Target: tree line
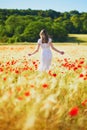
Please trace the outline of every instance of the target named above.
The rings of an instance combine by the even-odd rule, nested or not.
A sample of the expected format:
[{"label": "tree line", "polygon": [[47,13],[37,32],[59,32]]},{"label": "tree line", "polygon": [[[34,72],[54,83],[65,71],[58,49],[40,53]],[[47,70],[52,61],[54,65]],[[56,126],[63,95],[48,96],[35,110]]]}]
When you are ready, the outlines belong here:
[{"label": "tree line", "polygon": [[0,42],[6,42],[10,43],[17,42],[36,42],[39,37],[39,33],[41,29],[45,28],[48,32],[51,37],[52,37],[54,42],[62,42],[67,41],[68,34],[87,34],[87,13],[85,12],[81,12],[81,13],[76,10],[75,10],[68,12],[59,12],[49,9],[51,10],[34,10],[30,9],[22,10],[24,9],[17,10],[19,9],[0,9]]}]

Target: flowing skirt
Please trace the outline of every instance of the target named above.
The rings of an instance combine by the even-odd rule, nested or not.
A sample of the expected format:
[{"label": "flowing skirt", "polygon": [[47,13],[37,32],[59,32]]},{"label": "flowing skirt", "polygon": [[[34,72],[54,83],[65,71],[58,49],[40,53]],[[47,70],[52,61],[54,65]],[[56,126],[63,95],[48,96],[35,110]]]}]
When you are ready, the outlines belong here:
[{"label": "flowing skirt", "polygon": [[50,69],[52,57],[52,53],[50,49],[43,49],[41,53],[40,61],[39,70],[42,71],[48,71]]}]

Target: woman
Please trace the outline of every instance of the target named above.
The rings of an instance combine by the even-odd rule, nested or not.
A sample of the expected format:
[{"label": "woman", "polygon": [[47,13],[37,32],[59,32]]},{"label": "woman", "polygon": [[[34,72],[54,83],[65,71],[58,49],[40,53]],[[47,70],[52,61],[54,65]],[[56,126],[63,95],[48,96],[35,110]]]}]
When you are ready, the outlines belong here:
[{"label": "woman", "polygon": [[52,59],[52,53],[50,49],[50,47],[55,51],[63,55],[65,53],[62,51],[60,51],[55,48],[52,43],[52,39],[50,38],[49,37],[45,29],[43,29],[42,31],[41,29],[40,36],[40,40],[39,38],[37,46],[35,50],[35,51],[30,54],[27,54],[30,56],[34,54],[39,51],[40,45],[42,49],[40,62],[39,69],[41,71],[48,71],[50,68],[51,63]]}]

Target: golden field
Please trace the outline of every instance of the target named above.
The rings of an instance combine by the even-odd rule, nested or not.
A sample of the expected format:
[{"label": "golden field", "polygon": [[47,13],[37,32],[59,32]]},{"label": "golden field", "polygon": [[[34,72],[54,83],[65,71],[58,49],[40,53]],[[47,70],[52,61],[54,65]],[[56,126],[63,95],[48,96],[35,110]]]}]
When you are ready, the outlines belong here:
[{"label": "golden field", "polygon": [[32,52],[35,48],[35,45],[14,45],[0,46],[0,130],[87,130],[87,46],[85,45],[69,44],[71,45],[61,45],[55,44],[55,46],[60,50],[62,50],[66,53],[63,55],[61,55],[53,51],[53,58],[51,68],[49,72],[39,72],[38,70],[38,66],[40,62],[40,50],[37,54],[30,57],[29,58],[28,53]]},{"label": "golden field", "polygon": [[71,38],[72,43],[73,42],[78,42],[78,41],[83,44],[83,43],[87,44],[87,34],[68,34],[68,37]]}]

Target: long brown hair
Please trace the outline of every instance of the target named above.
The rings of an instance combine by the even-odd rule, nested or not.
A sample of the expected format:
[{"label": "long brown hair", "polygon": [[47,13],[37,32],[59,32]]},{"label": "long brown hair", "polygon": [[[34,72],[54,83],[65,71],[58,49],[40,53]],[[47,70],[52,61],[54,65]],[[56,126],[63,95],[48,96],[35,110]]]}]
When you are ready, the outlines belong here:
[{"label": "long brown hair", "polygon": [[48,38],[49,40],[48,34],[45,29],[42,29],[40,32],[40,36],[42,40],[42,43],[48,43]]}]

